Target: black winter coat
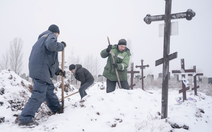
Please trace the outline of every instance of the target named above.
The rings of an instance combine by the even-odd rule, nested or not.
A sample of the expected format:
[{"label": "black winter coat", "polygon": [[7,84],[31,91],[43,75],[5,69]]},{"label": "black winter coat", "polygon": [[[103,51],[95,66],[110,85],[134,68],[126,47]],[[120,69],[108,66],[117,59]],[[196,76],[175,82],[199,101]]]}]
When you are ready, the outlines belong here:
[{"label": "black winter coat", "polygon": [[86,82],[93,82],[94,80],[93,76],[92,75],[87,69],[82,67],[82,65],[78,64],[76,64],[75,71],[75,75],[74,73],[75,78],[79,81],[81,81],[81,86]]}]

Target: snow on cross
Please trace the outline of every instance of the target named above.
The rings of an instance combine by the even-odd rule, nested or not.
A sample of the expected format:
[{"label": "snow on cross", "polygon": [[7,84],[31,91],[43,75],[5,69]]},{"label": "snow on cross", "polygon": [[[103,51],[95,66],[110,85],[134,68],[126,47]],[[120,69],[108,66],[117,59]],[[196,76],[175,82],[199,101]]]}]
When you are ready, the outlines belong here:
[{"label": "snow on cross", "polygon": [[187,99],[186,95],[186,91],[189,90],[188,82],[186,78],[185,80],[185,74],[188,73],[195,72],[195,69],[185,69],[184,60],[185,59],[181,59],[181,70],[172,70],[172,73],[180,73],[182,76],[182,89],[180,90],[179,91],[180,94],[182,91],[183,95],[183,101]]}]

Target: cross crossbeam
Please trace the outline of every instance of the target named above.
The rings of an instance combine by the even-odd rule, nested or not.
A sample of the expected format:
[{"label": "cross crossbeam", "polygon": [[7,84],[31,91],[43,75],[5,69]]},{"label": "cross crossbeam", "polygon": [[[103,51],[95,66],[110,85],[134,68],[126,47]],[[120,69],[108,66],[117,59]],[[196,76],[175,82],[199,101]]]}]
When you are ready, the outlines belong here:
[{"label": "cross crossbeam", "polygon": [[[187,18],[185,19],[190,20],[195,16],[195,12],[190,9],[189,9],[185,12],[178,13],[172,14],[170,14],[170,19],[180,19]],[[145,18],[144,17],[144,21],[148,24],[151,24],[152,21],[160,21],[165,20],[165,16],[167,15],[156,15],[152,16],[149,14],[147,14]]]},{"label": "cross crossbeam", "polygon": [[[169,55],[168,56],[168,60],[171,60],[177,58],[177,52],[174,53]],[[164,63],[164,58],[162,58],[160,59],[155,62],[155,66],[157,66]]]}]

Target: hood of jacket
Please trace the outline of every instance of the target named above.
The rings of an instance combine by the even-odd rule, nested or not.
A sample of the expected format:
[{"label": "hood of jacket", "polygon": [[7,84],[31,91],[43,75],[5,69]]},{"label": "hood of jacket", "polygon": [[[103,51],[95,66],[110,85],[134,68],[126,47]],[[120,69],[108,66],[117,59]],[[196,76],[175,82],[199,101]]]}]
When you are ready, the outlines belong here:
[{"label": "hood of jacket", "polygon": [[74,76],[75,76],[78,70],[82,68],[82,65],[81,64],[77,64],[75,65]]},{"label": "hood of jacket", "polygon": [[52,32],[48,30],[46,31],[45,31],[38,36],[38,39],[42,37],[44,35],[48,35],[44,37],[46,37],[50,34],[52,34]]}]

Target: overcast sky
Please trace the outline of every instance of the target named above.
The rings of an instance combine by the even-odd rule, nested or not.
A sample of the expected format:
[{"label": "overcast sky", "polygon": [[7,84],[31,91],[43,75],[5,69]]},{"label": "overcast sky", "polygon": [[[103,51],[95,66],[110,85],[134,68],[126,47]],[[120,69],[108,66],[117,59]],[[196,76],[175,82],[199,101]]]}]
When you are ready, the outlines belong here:
[{"label": "overcast sky", "polygon": [[[140,60],[143,59],[145,64],[150,64],[149,68],[145,69],[145,74],[153,74],[157,76],[159,72],[162,72],[162,65],[155,67],[155,61],[163,57],[163,37],[159,37],[159,25],[165,22],[162,21],[158,22],[152,22],[149,26],[142,20],[147,14],[156,15],[165,14],[165,0],[76,0],[36,0],[32,1],[26,0],[0,0],[0,39],[1,51],[0,56],[5,53],[13,39],[19,37],[24,41],[23,48],[24,56],[23,60],[24,64],[23,72],[28,73],[28,60],[32,46],[36,41],[39,34],[48,29],[51,24],[55,24],[59,26],[60,30],[60,34],[58,41],[64,41],[68,44],[65,53],[66,60],[70,55],[71,48],[73,49],[75,54],[80,56],[82,60],[87,55],[92,54],[99,59],[103,68],[106,62],[106,59],[101,59],[100,54],[101,50],[108,46],[107,37],[108,35],[112,44],[116,44],[120,38],[124,38],[131,42],[131,52],[133,53],[132,60],[135,64],[133,65],[140,65]],[[186,19],[174,20],[172,22],[178,21],[179,34],[177,35],[171,36],[170,49],[170,53],[178,52],[178,58],[171,61],[170,64],[170,70],[180,70],[180,59],[185,58],[185,68],[189,69],[196,65],[198,71],[204,73],[204,76],[212,77],[212,63],[211,59],[212,53],[212,44],[211,40],[212,34],[212,20],[211,16],[212,10],[212,0],[172,0],[172,13],[184,12],[191,8],[197,14],[191,21],[187,21]]]}]

